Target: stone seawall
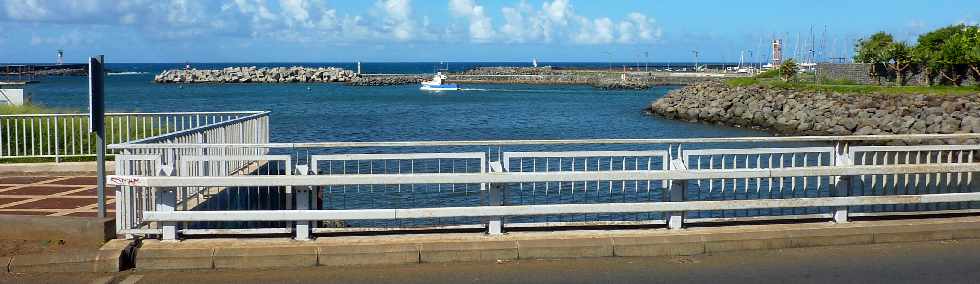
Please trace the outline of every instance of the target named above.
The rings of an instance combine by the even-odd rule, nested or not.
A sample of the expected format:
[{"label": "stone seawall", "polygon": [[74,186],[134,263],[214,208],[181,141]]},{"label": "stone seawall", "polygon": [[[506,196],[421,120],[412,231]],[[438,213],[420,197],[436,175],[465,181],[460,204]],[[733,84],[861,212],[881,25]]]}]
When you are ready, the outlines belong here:
[{"label": "stone seawall", "polygon": [[333,67],[323,68],[293,67],[259,68],[253,67],[232,67],[216,70],[199,70],[195,69],[183,70],[167,70],[155,76],[154,82],[159,83],[295,83],[318,82],[346,82],[351,80],[357,75],[352,71]]},{"label": "stone seawall", "polygon": [[405,75],[403,76],[365,76],[355,77],[351,80],[345,83],[346,85],[355,86],[382,86],[397,85],[418,84],[425,80],[423,76],[409,75]]},{"label": "stone seawall", "polygon": [[919,95],[851,94],[810,92],[759,86],[731,87],[721,82],[697,83],[671,92],[651,104],[649,111],[653,114],[667,118],[768,130],[783,135],[863,135],[886,134],[967,133],[980,133],[980,94],[935,96]]}]

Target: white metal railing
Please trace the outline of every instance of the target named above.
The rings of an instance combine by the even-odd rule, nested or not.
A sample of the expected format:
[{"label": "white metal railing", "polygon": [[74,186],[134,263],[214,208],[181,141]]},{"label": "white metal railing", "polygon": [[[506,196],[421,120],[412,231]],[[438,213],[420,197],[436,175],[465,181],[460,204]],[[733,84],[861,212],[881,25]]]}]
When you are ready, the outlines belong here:
[{"label": "white metal railing", "polygon": [[[450,228],[481,228],[496,234],[508,228],[575,225],[636,224],[661,224],[675,229],[690,223],[750,220],[825,218],[845,223],[850,217],[863,216],[977,212],[980,208],[980,186],[976,182],[980,168],[980,134],[934,134],[924,135],[712,138],[696,139],[632,139],[377,142],[275,143],[198,139],[195,143],[110,145],[112,149],[129,151],[152,168],[184,167],[173,172],[195,172],[187,164],[219,170],[211,173],[174,176],[123,170],[108,179],[123,193],[139,196],[119,199],[121,204],[144,204],[139,208],[117,211],[130,221],[121,230],[133,234],[158,235],[170,240],[182,234],[232,234],[293,233],[298,240],[324,232]],[[188,198],[178,198],[188,189],[204,197],[207,206],[182,206]],[[226,170],[242,168],[242,164],[228,164],[235,159],[253,161],[254,169],[231,176]],[[914,143],[944,142],[936,145],[898,146],[871,146],[867,144],[898,141]]]},{"label": "white metal railing", "polygon": [[[227,176],[251,174],[271,175],[270,168],[288,173],[292,172],[289,156],[279,156],[267,155],[268,149],[255,148],[215,149],[177,149],[163,148],[149,149],[132,147],[143,144],[166,145],[181,143],[269,143],[269,112],[250,112],[225,119],[216,119],[208,123],[155,136],[138,139],[109,146],[117,151],[115,173],[123,175],[165,176]],[[128,234],[142,233],[146,232],[142,219],[144,211],[156,208],[157,193],[117,188],[116,215],[117,232]],[[174,205],[184,210],[191,209],[206,209],[219,206],[216,201],[208,201],[211,197],[230,190],[224,187],[187,187],[173,193]],[[288,203],[283,201],[273,201],[272,190],[267,188],[268,195],[264,199],[271,203]],[[284,200],[289,199],[287,195],[274,198]],[[275,189],[277,195],[281,190]]]},{"label": "white metal railing", "polygon": [[[87,114],[20,114],[16,115],[0,115],[0,158],[54,158],[56,162],[66,157],[75,157],[94,156],[96,150],[95,137],[89,130]],[[145,139],[171,133],[177,133],[205,126],[260,114],[264,112],[164,112],[160,113],[107,113],[105,118],[106,136],[106,143],[123,143]],[[109,154],[116,154],[118,151],[110,151]]]}]

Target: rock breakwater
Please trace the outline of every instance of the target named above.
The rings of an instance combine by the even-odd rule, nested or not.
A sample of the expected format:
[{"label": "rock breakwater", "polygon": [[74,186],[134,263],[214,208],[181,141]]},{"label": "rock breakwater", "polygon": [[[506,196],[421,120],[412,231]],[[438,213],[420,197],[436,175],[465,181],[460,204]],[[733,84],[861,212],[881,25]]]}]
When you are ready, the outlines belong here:
[{"label": "rock breakwater", "polygon": [[221,69],[203,70],[192,69],[182,70],[166,70],[154,77],[154,82],[159,83],[297,83],[320,82],[345,82],[350,81],[357,76],[353,71],[331,67],[310,68],[306,67],[289,67],[259,68],[252,66],[250,67],[229,67]]},{"label": "rock breakwater", "polygon": [[605,90],[644,90],[650,88],[650,84],[646,82],[637,80],[599,80],[591,83],[590,84],[593,88]]},{"label": "rock breakwater", "polygon": [[365,76],[355,77],[345,83],[346,85],[357,86],[381,86],[396,85],[417,84],[421,83],[424,79],[422,76],[407,75],[403,76]]},{"label": "rock breakwater", "polygon": [[672,91],[652,104],[648,110],[653,114],[667,118],[770,130],[778,134],[789,135],[868,135],[881,134],[980,133],[980,94],[938,96],[932,95],[849,94],[792,90],[762,86],[732,87],[720,82],[707,82],[689,85],[684,88]]}]

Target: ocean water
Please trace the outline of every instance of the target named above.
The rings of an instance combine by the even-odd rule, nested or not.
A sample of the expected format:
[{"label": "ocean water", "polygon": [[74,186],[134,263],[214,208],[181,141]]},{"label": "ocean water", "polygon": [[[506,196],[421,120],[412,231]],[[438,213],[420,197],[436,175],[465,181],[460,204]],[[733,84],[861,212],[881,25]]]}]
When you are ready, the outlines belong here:
[{"label": "ocean water", "polygon": [[[110,64],[108,68],[117,72],[146,72],[145,74],[108,76],[106,83],[107,107],[108,111],[230,111],[263,110],[271,111],[272,142],[448,140],[526,139],[725,137],[769,135],[760,131],[668,120],[644,114],[643,109],[674,87],[660,87],[639,91],[602,91],[586,86],[494,84],[465,84],[466,91],[437,93],[421,91],[414,85],[371,87],[358,87],[335,84],[205,84],[180,85],[152,83],[152,77],[162,69],[181,68],[183,64]],[[45,77],[28,88],[35,102],[46,106],[83,111],[87,104],[87,83],[85,77]],[[365,63],[361,67],[372,73],[409,73],[427,72],[439,63]],[[194,64],[194,68],[221,68],[229,66],[336,66],[350,68],[344,64],[263,64],[237,63],[233,64]],[[456,63],[458,67],[509,65],[505,63]],[[580,67],[585,64],[563,63]]]}]

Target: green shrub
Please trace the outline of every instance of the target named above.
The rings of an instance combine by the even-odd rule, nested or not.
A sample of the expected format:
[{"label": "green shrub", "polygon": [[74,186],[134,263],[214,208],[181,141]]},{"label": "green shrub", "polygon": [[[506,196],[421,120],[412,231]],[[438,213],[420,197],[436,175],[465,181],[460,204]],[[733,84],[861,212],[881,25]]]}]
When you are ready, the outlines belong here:
[{"label": "green shrub", "polygon": [[62,110],[47,108],[42,106],[30,104],[26,104],[24,105],[0,105],[0,115],[28,114],[55,113],[69,113]]},{"label": "green shrub", "polygon": [[759,79],[766,78],[776,78],[780,76],[779,70],[777,69],[770,69],[755,75],[755,78],[761,78]]},{"label": "green shrub", "polygon": [[851,80],[845,79],[832,79],[825,77],[821,77],[818,81],[819,84],[830,85],[861,85]]},{"label": "green shrub", "polygon": [[755,85],[759,83],[759,80],[755,78],[748,77],[746,78],[731,78],[727,80],[726,81],[726,82],[729,86],[734,87],[746,86]]}]

